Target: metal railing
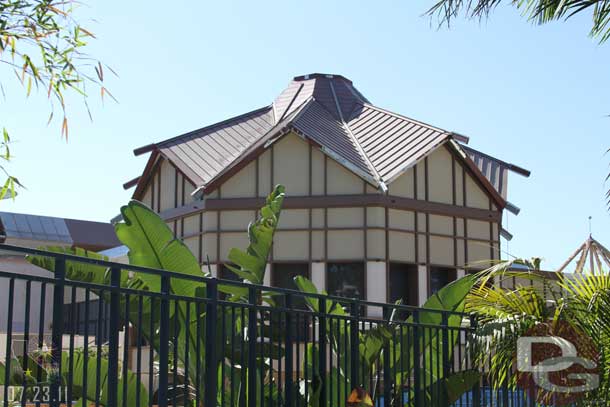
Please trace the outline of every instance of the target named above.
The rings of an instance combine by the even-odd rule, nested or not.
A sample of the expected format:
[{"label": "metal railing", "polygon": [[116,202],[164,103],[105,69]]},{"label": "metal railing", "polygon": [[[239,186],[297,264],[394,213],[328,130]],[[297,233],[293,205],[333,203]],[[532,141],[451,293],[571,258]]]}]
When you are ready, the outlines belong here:
[{"label": "metal railing", "polygon": [[[3,364],[0,376],[3,405],[88,405],[118,407],[147,406],[292,406],[344,407],[353,388],[361,387],[371,394],[376,406],[443,406],[522,405],[522,394],[488,389],[479,381],[469,390],[457,396],[448,391],[447,379],[457,373],[477,369],[472,360],[470,340],[477,321],[471,315],[336,297],[165,271],[0,244],[2,254],[38,256],[52,261],[54,272],[47,275],[32,275],[0,270],[0,315],[4,315],[0,329],[0,360]],[[91,266],[100,267],[105,276],[102,283],[79,281],[66,277]],[[156,289],[145,290],[125,285],[125,275],[139,273]],[[173,288],[177,282],[203,287],[192,296],[176,295]],[[237,302],[224,293],[239,289],[245,295]]]}]

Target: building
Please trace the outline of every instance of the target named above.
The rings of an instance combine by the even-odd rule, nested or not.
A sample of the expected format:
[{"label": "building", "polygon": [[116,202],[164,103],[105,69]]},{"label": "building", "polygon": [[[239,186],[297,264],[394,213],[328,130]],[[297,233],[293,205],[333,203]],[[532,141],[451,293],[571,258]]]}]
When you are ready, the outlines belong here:
[{"label": "building", "polygon": [[231,247],[245,247],[247,243],[246,228],[274,184],[285,184],[287,194],[266,276],[268,285],[291,286],[294,274],[308,275],[318,287],[334,294],[353,296],[383,302],[399,299],[414,305],[423,303],[428,296],[448,282],[465,273],[468,265],[481,269],[488,260],[500,259],[500,235],[510,235],[501,228],[504,208],[517,213],[519,209],[507,202],[507,181],[509,171],[529,177],[528,171],[468,147],[468,138],[372,105],[345,77],[338,75],[312,74],[294,78],[270,105],[197,130],[134,150],[135,155],[150,154],[142,175],[124,184],[125,189],[135,187],[133,198],[146,203],[163,217],[203,264],[209,260],[211,271],[220,277],[231,278],[223,264]]},{"label": "building", "polygon": [[[48,246],[79,247],[94,251],[100,251],[120,245],[112,225],[108,223],[6,212],[0,212],[0,243],[32,248],[36,248]],[[30,316],[28,325],[31,332],[51,333],[52,288],[33,282],[27,291],[25,280],[15,280],[13,298],[26,299],[30,301],[15,301],[12,322],[12,332],[23,332],[25,324],[26,305]],[[23,254],[1,250],[0,255],[0,271],[42,277],[52,277],[52,273],[46,270],[33,265],[26,260]],[[8,301],[10,297],[8,293],[9,287],[8,279],[4,277],[0,279],[0,309],[8,309],[7,304],[2,304],[1,300]],[[0,332],[7,328],[7,316],[4,312],[0,317]],[[95,325],[99,317],[93,313],[90,317],[90,323]],[[83,320],[78,323],[84,323],[84,313]]]}]

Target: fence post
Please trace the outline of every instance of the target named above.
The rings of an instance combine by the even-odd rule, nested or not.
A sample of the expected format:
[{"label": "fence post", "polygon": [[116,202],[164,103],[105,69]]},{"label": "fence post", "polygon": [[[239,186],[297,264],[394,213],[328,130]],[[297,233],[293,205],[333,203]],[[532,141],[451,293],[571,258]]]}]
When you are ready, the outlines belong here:
[{"label": "fence post", "polygon": [[[250,304],[248,323],[248,378],[247,376],[248,383],[248,389],[247,393],[248,397],[248,407],[257,407],[257,389],[256,382],[257,384],[256,354],[257,332],[257,311],[256,307],[257,303],[257,295],[255,287],[249,287],[249,306]],[[261,399],[263,395],[261,391]]]},{"label": "fence post", "polygon": [[[391,361],[390,348],[390,343],[391,342],[387,341],[384,346],[383,353],[383,365],[384,369],[383,374],[384,376],[383,380],[384,392],[384,407],[391,407],[392,403],[391,396],[392,398],[392,389],[393,385],[392,374],[390,366]],[[390,321],[392,310],[387,306],[383,306],[383,318],[387,326],[391,329],[390,325]]]},{"label": "fence post", "polygon": [[[443,378],[448,378],[450,374],[451,364],[450,356],[449,339],[449,323],[448,319],[449,317],[447,311],[442,311],[442,320],[441,324],[442,336],[442,366]],[[442,394],[443,389],[439,388],[439,394]],[[443,385],[441,383],[439,380],[439,387]]]},{"label": "fence post", "polygon": [[65,276],[65,270],[66,266],[65,259],[57,257],[55,259],[53,298],[52,333],[52,363],[57,370],[55,375],[52,375],[50,382],[50,403],[51,407],[58,407],[60,404],[60,392],[61,376],[62,338],[64,325],[63,316]]},{"label": "fence post", "polygon": [[167,397],[168,379],[169,347],[170,301],[168,297],[171,293],[171,279],[169,275],[163,274],[161,277],[161,290],[162,297],[160,301],[160,315],[159,338],[159,363],[158,398],[158,407],[167,407],[168,401]]},{"label": "fence post", "polygon": [[351,385],[352,389],[360,385],[359,378],[359,316],[360,308],[358,300],[354,299],[351,304],[351,308],[350,312],[352,316],[350,331],[351,361]]},{"label": "fence post", "polygon": [[218,334],[217,330],[218,300],[217,280],[213,278],[207,282],[207,291],[208,301],[206,305],[205,344],[205,378],[206,382],[204,399],[206,407],[213,407],[217,405],[218,356],[217,352],[219,351],[216,346]]},{"label": "fence post", "polygon": [[413,349],[414,371],[414,403],[416,407],[422,406],[421,391],[421,366],[420,343],[420,338],[419,325],[420,321],[419,314],[419,310],[413,310]]},{"label": "fence post", "polygon": [[326,399],[327,401],[326,386],[326,361],[327,357],[326,346],[326,315],[327,311],[326,306],[326,298],[319,298],[319,315],[318,319],[319,327],[318,331],[319,335],[318,341],[319,345],[319,364],[320,386],[320,390],[319,407],[327,407]]},{"label": "fence post", "polygon": [[[475,384],[472,391],[473,395],[473,407],[477,407],[481,406],[481,396],[480,381]],[[476,331],[478,327],[478,322],[477,318],[475,314],[470,314],[470,331],[471,331],[469,336],[472,341],[472,336]],[[472,358],[472,355],[469,357]]]},{"label": "fence post", "polygon": [[292,331],[293,327],[292,318],[292,295],[288,292],[285,296],[286,316],[285,357],[285,406],[292,407],[293,403],[293,344]]},{"label": "fence post", "polygon": [[117,395],[118,387],[118,380],[119,330],[120,302],[120,294],[118,290],[120,286],[121,269],[113,266],[110,270],[110,283],[112,290],[110,293],[110,311],[109,334],[108,365],[108,407],[117,407],[118,401]]}]

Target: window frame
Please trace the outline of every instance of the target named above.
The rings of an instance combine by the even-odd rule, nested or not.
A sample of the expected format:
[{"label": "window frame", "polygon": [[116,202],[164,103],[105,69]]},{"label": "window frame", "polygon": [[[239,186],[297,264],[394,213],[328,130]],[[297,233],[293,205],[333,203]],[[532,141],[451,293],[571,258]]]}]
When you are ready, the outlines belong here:
[{"label": "window frame", "polygon": [[[418,307],[422,299],[420,299],[420,289],[419,266],[417,263],[404,261],[387,261],[387,279],[386,294],[386,298],[388,302],[392,302],[391,293],[391,274],[393,264],[404,266],[410,266],[414,268],[415,282],[415,304],[402,304],[405,305]],[[409,273],[408,270],[404,272]]]},{"label": "window frame", "polygon": [[330,274],[329,269],[331,264],[358,264],[362,265],[362,279],[363,297],[358,299],[366,302],[367,298],[367,262],[363,260],[340,260],[336,261],[325,261],[325,288],[329,295],[334,296],[351,299],[355,297],[344,297],[331,292],[330,287]]},{"label": "window frame", "polygon": [[427,269],[428,269],[427,276],[428,274],[428,288],[427,286],[428,297],[432,296],[434,293],[432,290],[432,277],[433,269],[439,269],[450,272],[447,284],[442,287],[444,287],[450,283],[457,280],[457,272],[458,268],[454,266],[443,265],[429,264]]}]

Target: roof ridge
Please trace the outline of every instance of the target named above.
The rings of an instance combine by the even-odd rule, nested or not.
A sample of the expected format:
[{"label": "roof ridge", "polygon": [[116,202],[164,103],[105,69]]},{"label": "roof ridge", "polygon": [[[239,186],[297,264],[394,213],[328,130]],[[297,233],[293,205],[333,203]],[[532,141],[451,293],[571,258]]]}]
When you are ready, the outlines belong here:
[{"label": "roof ridge", "polygon": [[266,106],[249,111],[215,123],[200,128],[189,132],[178,135],[173,137],[153,144],[157,147],[179,139],[193,135],[200,132],[213,129],[213,128],[221,126],[236,120],[242,118],[265,111],[271,110],[273,106],[272,104]]},{"label": "roof ridge", "polygon": [[352,142],[364,160],[367,166],[371,172],[375,180],[382,189],[386,188],[385,184],[380,175],[374,166],[372,162],[359,142],[351,130],[344,118],[341,109],[332,81],[329,81],[329,85],[333,96],[340,120],[341,124],[345,129]]},{"label": "roof ridge", "polygon": [[293,104],[296,100],[301,92],[304,86],[302,82],[298,88],[294,95],[291,99],[289,103],[286,107],[283,112],[279,112],[281,113],[279,118],[277,120],[275,117],[275,113],[276,103],[275,101],[272,103],[274,112],[274,123],[276,124],[284,119],[284,118],[289,112],[289,111]]},{"label": "roof ridge", "polygon": [[436,131],[443,133],[451,133],[448,131],[440,128],[418,120],[409,117],[377,106],[369,103],[362,103],[362,105],[384,113],[389,114],[395,117],[413,122],[430,129]]}]

